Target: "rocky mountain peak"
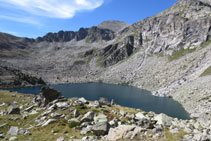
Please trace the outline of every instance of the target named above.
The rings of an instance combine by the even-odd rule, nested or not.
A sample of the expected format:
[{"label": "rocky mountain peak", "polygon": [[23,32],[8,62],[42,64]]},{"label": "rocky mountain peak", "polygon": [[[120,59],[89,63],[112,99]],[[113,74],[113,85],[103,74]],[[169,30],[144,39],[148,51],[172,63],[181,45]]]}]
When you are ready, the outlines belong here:
[{"label": "rocky mountain peak", "polygon": [[108,29],[114,32],[117,32],[130,25],[130,24],[120,21],[115,20],[111,20],[109,21],[105,21],[98,25],[98,28],[104,29]]},{"label": "rocky mountain peak", "polygon": [[171,14],[178,14],[183,17],[189,19],[197,19],[201,17],[203,17],[210,16],[211,6],[211,1],[209,0],[180,0],[170,8],[159,14],[157,15],[161,16]]}]

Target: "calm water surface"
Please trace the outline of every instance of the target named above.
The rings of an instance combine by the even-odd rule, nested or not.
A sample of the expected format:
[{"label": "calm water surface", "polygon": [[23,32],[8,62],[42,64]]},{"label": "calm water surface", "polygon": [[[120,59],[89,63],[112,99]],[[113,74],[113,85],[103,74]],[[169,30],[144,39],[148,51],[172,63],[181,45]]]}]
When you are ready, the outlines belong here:
[{"label": "calm water surface", "polygon": [[[135,87],[130,86],[114,85],[110,84],[94,83],[84,83],[80,84],[68,84],[50,85],[50,87],[52,87],[61,92],[66,98],[79,97],[83,97],[88,100],[94,101],[95,100],[99,100],[99,98],[104,97],[110,100],[114,99],[115,102],[120,105],[129,107],[143,109],[141,110],[148,111],[152,111],[158,114],[159,113],[164,113],[172,117],[176,117],[180,119],[187,119],[189,118],[188,114],[181,105],[177,102],[169,98],[153,96],[149,91],[139,89]],[[7,89],[7,90],[16,91],[22,93],[24,93],[39,94],[40,90],[41,87],[37,86],[37,87],[15,88],[11,89]]]}]

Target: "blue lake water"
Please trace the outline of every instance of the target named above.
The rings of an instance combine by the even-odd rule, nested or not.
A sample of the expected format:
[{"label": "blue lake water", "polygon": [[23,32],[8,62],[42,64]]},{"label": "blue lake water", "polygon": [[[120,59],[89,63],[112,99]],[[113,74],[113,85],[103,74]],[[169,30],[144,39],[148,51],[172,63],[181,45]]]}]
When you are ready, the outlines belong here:
[{"label": "blue lake water", "polygon": [[[83,97],[88,100],[94,101],[95,100],[99,100],[99,98],[104,97],[110,100],[114,99],[115,103],[120,104],[118,105],[125,106],[134,108],[138,108],[145,111],[152,111],[158,114],[160,113],[164,113],[172,117],[176,117],[180,119],[189,119],[189,115],[179,103],[169,98],[165,97],[160,97],[154,96],[148,91],[136,88],[137,87],[127,86],[117,85],[98,83],[83,83],[81,84],[65,84],[51,85],[49,86],[54,88],[62,93],[64,97],[68,98],[77,97]],[[39,94],[41,86],[35,86],[37,87],[15,88],[10,88],[6,90],[21,92],[19,93],[22,93]]]}]

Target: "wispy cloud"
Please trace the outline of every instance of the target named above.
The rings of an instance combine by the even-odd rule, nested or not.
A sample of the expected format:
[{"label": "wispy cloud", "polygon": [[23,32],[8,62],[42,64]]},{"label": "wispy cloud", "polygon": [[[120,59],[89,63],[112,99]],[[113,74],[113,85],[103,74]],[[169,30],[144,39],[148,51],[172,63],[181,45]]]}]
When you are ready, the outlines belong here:
[{"label": "wispy cloud", "polygon": [[4,3],[4,5],[6,4],[9,6],[16,6],[12,8],[24,11],[31,14],[39,16],[43,16],[57,18],[72,18],[75,14],[76,12],[84,10],[91,10],[96,8],[102,5],[104,1],[105,0],[0,0],[0,3]]},{"label": "wispy cloud", "polygon": [[[41,17],[56,18],[60,18],[65,19],[74,17],[75,14],[79,11],[92,10],[96,8],[97,8],[103,4],[104,0],[0,0],[0,8],[5,8],[4,12],[1,11],[0,16],[1,19],[13,20],[13,21],[39,25],[39,24],[38,20],[34,20],[33,16],[34,17],[41,16]],[[30,18],[26,17],[29,15]]]}]

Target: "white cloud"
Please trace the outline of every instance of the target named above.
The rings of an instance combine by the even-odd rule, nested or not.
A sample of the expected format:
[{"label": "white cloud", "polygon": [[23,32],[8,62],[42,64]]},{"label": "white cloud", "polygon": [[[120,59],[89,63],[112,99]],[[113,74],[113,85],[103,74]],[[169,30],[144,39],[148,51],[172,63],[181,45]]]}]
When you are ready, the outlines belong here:
[{"label": "white cloud", "polygon": [[13,13],[15,8],[15,10],[23,11],[27,13],[32,15],[48,17],[55,18],[72,18],[75,14],[76,12],[81,11],[88,10],[92,10],[102,5],[104,1],[105,0],[0,0],[1,7],[2,6],[13,7]]}]

